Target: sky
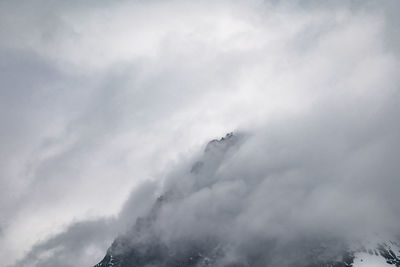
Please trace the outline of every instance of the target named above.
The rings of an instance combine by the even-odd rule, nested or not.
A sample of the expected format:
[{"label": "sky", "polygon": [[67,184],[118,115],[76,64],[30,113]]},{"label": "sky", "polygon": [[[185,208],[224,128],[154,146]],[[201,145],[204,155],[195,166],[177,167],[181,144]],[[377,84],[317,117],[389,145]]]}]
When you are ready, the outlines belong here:
[{"label": "sky", "polygon": [[[309,226],[321,226],[321,231],[364,233],[381,230],[397,234],[400,210],[398,192],[399,127],[396,122],[399,114],[399,72],[400,22],[397,16],[400,6],[397,1],[210,1],[157,0],[143,1],[0,1],[0,257],[4,266],[92,266],[100,260],[116,235],[120,234],[139,216],[147,211],[153,202],[171,183],[185,185],[185,171],[199,157],[209,141],[233,131],[246,139],[232,156],[218,160],[218,171],[207,174],[206,184],[215,184],[215,191],[197,195],[199,188],[191,184],[187,189],[191,197],[168,212],[168,217],[179,211],[189,218],[184,223],[162,220],[183,230],[191,223],[190,209],[202,211],[207,199],[214,199],[217,209],[225,209],[226,192],[239,190],[243,196],[231,202],[248,207],[237,213],[238,221],[231,230],[244,227],[256,233],[262,225],[270,224],[275,234],[287,231],[270,218],[280,218],[279,210],[291,209],[291,217],[282,216],[288,228],[300,231]],[[260,205],[268,205],[272,208],[257,220],[245,220],[260,213]],[[217,179],[234,181],[226,189]],[[211,222],[220,222],[211,214],[207,214]],[[74,265],[65,261],[75,256]],[[282,206],[273,203],[278,199]]]}]

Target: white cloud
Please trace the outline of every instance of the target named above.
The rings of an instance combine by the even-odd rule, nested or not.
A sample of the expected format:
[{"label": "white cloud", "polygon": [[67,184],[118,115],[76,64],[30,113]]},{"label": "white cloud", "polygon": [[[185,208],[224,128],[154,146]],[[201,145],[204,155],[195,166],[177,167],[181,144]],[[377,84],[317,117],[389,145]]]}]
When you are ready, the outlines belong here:
[{"label": "white cloud", "polygon": [[[237,129],[251,131],[270,125],[279,129],[287,127],[275,121],[305,114],[326,112],[323,107],[332,105],[328,118],[347,112],[353,118],[345,122],[356,146],[359,129],[374,133],[381,130],[379,122],[370,127],[368,120],[386,121],[386,113],[380,113],[398,83],[396,76],[398,68],[397,55],[387,48],[387,31],[394,26],[388,24],[384,13],[359,7],[350,9],[345,5],[311,8],[281,3],[277,4],[239,1],[189,1],[167,1],[129,2],[122,1],[114,3],[86,4],[58,4],[2,2],[0,34],[1,84],[2,161],[1,178],[1,224],[0,255],[11,263],[20,257],[37,242],[61,231],[71,222],[118,214],[130,191],[143,181],[161,179],[183,158],[196,152],[207,140]],[[366,109],[366,118],[357,120],[359,109]],[[354,122],[358,127],[355,133],[351,132]],[[321,143],[330,142],[328,138],[317,142]]]}]

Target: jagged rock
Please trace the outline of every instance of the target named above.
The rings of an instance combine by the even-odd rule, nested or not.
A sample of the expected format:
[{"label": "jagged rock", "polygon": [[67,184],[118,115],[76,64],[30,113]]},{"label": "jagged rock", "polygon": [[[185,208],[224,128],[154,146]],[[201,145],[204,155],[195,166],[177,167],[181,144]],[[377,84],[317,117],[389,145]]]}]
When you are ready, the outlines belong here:
[{"label": "jagged rock", "polygon": [[[254,251],[241,253],[241,260],[225,260],[225,248],[228,244],[221,244],[217,237],[205,236],[200,240],[186,238],[167,243],[161,239],[154,226],[158,221],[159,215],[165,205],[177,203],[186,196],[178,193],[172,188],[157,199],[147,216],[139,218],[129,232],[115,239],[104,259],[94,267],[148,267],[152,266],[163,267],[200,267],[205,266],[228,267],[276,267],[274,260],[275,246],[268,240],[257,240],[252,247]],[[379,242],[371,246],[360,245],[356,248],[351,248],[340,242],[332,242],[325,240],[312,240],[308,242],[300,242],[279,248],[279,256],[284,258],[284,264],[279,264],[280,267],[353,267],[372,266],[376,267],[393,266],[400,267],[400,252],[399,245],[395,242]],[[196,191],[212,185],[213,180],[208,177],[211,172],[219,166],[214,162],[219,160],[233,147],[238,143],[239,139],[234,133],[228,133],[225,137],[208,142],[204,152],[207,157],[194,163],[190,171],[193,179],[205,179],[194,183]]]}]

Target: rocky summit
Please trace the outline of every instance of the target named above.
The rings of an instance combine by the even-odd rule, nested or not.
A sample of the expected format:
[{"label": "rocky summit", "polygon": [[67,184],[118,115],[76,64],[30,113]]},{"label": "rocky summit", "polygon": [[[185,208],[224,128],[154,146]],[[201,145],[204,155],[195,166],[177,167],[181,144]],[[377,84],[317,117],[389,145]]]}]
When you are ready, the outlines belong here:
[{"label": "rocky summit", "polygon": [[[230,132],[225,137],[210,141],[205,148],[204,155],[193,164],[191,168],[187,170],[188,184],[184,189],[171,185],[164,194],[157,199],[149,212],[144,216],[137,219],[132,228],[126,233],[115,239],[105,256],[95,267],[189,267],[193,266],[240,267],[286,267],[383,267],[393,266],[400,267],[400,247],[395,238],[391,239],[383,239],[375,238],[375,241],[361,242],[350,242],[327,236],[310,237],[300,234],[294,238],[282,241],[274,237],[262,236],[253,236],[244,240],[236,240],[224,235],[224,228],[229,227],[231,221],[234,217],[234,212],[227,211],[217,225],[221,225],[221,235],[215,234],[217,231],[198,229],[207,224],[207,218],[201,217],[197,220],[204,220],[192,226],[195,233],[178,234],[179,228],[169,231],[168,225],[168,211],[179,210],[181,206],[193,192],[199,192],[213,186],[215,177],[223,162],[241,142],[241,137]],[[170,216],[179,216],[178,212]]]}]

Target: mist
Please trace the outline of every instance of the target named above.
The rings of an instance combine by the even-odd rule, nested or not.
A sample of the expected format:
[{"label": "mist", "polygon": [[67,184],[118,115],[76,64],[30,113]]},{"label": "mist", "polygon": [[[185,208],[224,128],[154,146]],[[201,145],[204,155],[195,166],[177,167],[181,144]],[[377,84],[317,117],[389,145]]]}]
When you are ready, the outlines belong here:
[{"label": "mist", "polygon": [[[125,241],[112,249],[125,251],[137,246],[139,241],[161,244],[172,251],[178,251],[185,244],[194,244],[219,266],[238,264],[253,266],[290,266],[290,259],[302,261],[303,250],[322,240],[338,250],[364,240],[399,236],[399,127],[397,122],[399,113],[399,4],[395,1],[303,1],[177,1],[53,2],[39,1],[25,2],[3,1],[0,5],[0,116],[1,129],[0,208],[0,255],[5,266],[92,266],[99,262],[115,239]],[[137,228],[143,220],[151,220],[150,227],[137,237]],[[284,257],[290,250],[293,257]]]}]

